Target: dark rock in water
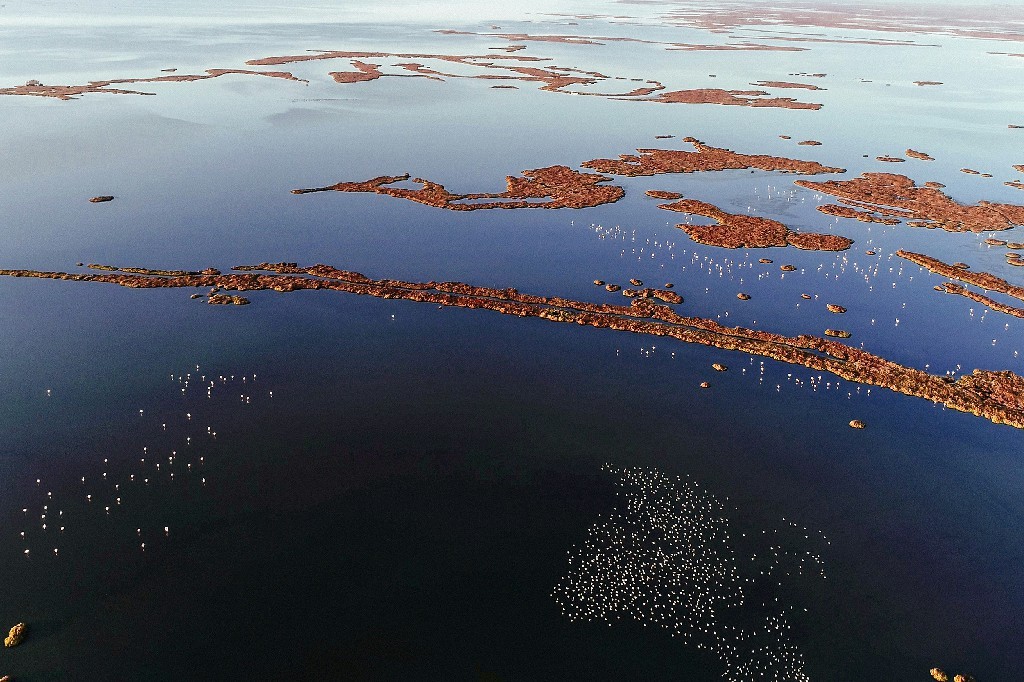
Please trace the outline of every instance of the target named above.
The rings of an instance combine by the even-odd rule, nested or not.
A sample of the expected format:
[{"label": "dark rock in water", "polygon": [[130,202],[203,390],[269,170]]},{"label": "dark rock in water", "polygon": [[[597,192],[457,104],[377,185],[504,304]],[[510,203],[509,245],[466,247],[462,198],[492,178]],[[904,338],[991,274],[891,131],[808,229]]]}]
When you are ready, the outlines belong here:
[{"label": "dark rock in water", "polygon": [[89,199],[90,202],[95,203],[99,203],[112,201],[114,198],[114,196],[106,195],[96,196]]},{"label": "dark rock in water", "polygon": [[725,365],[718,363],[713,363],[712,366],[713,369],[720,372],[724,372],[728,369]]},{"label": "dark rock in water", "polygon": [[835,304],[829,304],[826,305],[827,310],[832,313],[841,314],[847,312],[847,310],[845,307]]},{"label": "dark rock in water", "polygon": [[629,281],[631,285],[636,286],[638,287],[643,286],[643,282],[640,280],[635,278],[631,278]]},{"label": "dark rock in water", "polygon": [[786,264],[781,266],[780,265],[780,270],[788,272],[797,270],[796,266],[790,264]]},{"label": "dark rock in water", "polygon": [[9,635],[5,638],[4,645],[9,648],[18,646],[22,643],[25,637],[27,629],[27,625],[24,623],[19,623],[11,628]]},{"label": "dark rock in water", "polygon": [[761,258],[760,260],[759,258],[759,263],[765,264],[769,264],[774,263],[772,259],[765,258]]},{"label": "dark rock in water", "polygon": [[607,284],[605,288],[606,288],[606,290],[610,292],[614,292],[619,291],[621,287],[619,285],[613,284]]},{"label": "dark rock in water", "polygon": [[602,286],[606,283],[604,281],[599,279],[595,279],[594,281],[594,285],[598,286]]},{"label": "dark rock in water", "polygon": [[700,383],[700,387],[703,388],[707,388],[709,387],[709,383],[705,381]]},{"label": "dark rock in water", "polygon": [[[865,422],[858,419],[854,419],[849,422],[849,427],[856,429],[864,429],[866,426]],[[948,677],[942,679],[948,680]]]},{"label": "dark rock in water", "polygon": [[737,294],[737,298],[740,300],[750,300],[751,296],[748,294],[741,292]]},{"label": "dark rock in water", "polygon": [[827,336],[846,339],[851,337],[851,333],[847,331],[843,330],[830,329],[826,329],[824,333]]},{"label": "dark rock in water", "polygon": [[949,682],[949,676],[941,669],[937,668],[933,668],[929,671],[933,679],[939,682]]}]

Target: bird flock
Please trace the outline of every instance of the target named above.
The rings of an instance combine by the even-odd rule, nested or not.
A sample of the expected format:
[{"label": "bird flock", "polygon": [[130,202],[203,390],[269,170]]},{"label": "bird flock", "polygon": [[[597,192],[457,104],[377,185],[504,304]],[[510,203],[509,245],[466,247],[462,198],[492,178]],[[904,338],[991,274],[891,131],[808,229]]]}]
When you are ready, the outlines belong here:
[{"label": "bird flock", "polygon": [[[792,635],[792,621],[799,610],[782,596],[796,579],[826,580],[825,564],[820,552],[830,543],[824,535],[787,520],[786,529],[759,532],[758,553],[746,557],[738,546],[752,546],[746,535],[735,530],[723,503],[689,477],[671,477],[655,469],[619,468],[607,463],[602,469],[618,477],[618,508],[589,527],[584,541],[568,552],[569,572],[553,589],[552,596],[569,620],[614,623],[630,620],[667,631],[692,646],[715,654],[723,664],[723,679],[733,682],[756,680],[807,681],[804,656]],[[804,548],[796,547],[793,538],[800,538]]]},{"label": "bird flock", "polygon": [[[176,513],[166,505],[167,500],[194,499],[194,493],[207,487],[207,457],[214,452],[218,433],[206,414],[223,414],[223,402],[250,405],[256,396],[273,398],[273,393],[256,389],[257,375],[207,375],[196,364],[195,371],[169,375],[180,398],[169,401],[174,407],[139,408],[129,420],[137,420],[139,440],[148,444],[107,451],[93,461],[74,461],[79,468],[72,479],[44,480],[43,475],[34,479],[35,498],[27,501],[21,509],[21,526],[17,531],[21,551],[30,561],[40,557],[63,559],[97,543],[130,548],[143,552],[171,536],[174,523],[161,515],[172,516]],[[52,397],[52,389],[46,389],[46,395]]]},{"label": "bird flock", "polygon": [[[831,322],[823,313],[826,296],[858,304],[843,322],[854,336],[849,343],[856,347],[902,347],[908,335],[931,337],[936,313],[960,329],[953,342],[934,344],[930,366],[918,363],[921,368],[956,378],[962,367],[991,366],[1019,371],[1021,352],[1021,321],[972,302],[932,291],[943,279],[896,256],[894,244],[905,244],[906,226],[857,225],[858,240],[851,249],[841,252],[802,252],[791,249],[722,249],[676,240],[672,221],[668,239],[658,229],[646,230],[590,223],[587,230],[616,251],[629,276],[673,282],[687,301],[678,311],[750,328],[822,335]],[[992,247],[985,244],[985,234],[942,235],[962,252],[974,254],[969,258],[979,269],[992,268]],[[747,213],[783,213],[794,197],[770,185],[752,190],[761,206],[749,206]],[[818,230],[821,221],[842,222],[838,217],[829,219],[812,211],[812,217],[794,216],[802,224],[809,220]],[[780,271],[779,258],[799,264],[795,272]],[[593,274],[615,282],[615,272],[602,271]],[[752,294],[752,300],[736,302],[737,291]],[[824,197],[816,194],[808,204],[820,203]],[[705,222],[688,216],[683,222]]]}]

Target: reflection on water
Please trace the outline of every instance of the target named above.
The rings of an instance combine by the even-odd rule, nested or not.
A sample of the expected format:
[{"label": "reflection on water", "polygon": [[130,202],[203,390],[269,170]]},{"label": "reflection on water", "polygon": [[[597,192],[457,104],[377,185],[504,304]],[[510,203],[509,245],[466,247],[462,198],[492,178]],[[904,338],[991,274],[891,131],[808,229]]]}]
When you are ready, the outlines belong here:
[{"label": "reflection on water", "polygon": [[[700,649],[709,649],[725,664],[724,678],[736,682],[754,679],[806,681],[804,656],[789,634],[797,605],[789,603],[782,590],[803,577],[826,578],[821,552],[828,542],[825,536],[792,523],[782,532],[761,530],[762,537],[749,539],[731,527],[728,507],[690,478],[670,477],[655,469],[617,468],[607,464],[603,469],[619,478],[621,500],[615,511],[590,527],[586,540],[569,552],[570,573],[556,586],[553,595],[570,620],[618,621],[629,618],[665,629]],[[744,553],[759,543],[759,553]]]}]

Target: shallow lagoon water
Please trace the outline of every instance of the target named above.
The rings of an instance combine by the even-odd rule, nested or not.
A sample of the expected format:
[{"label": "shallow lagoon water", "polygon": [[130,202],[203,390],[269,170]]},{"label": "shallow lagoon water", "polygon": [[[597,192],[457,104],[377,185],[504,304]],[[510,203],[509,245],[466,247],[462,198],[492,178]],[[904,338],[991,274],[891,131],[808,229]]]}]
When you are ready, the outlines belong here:
[{"label": "shallow lagoon water", "polygon": [[[252,306],[225,309],[188,300],[188,290],[144,291],[64,282],[0,281],[0,358],[3,521],[4,622],[30,622],[30,640],[0,658],[0,672],[21,680],[233,678],[260,675],[296,679],[631,679],[670,676],[723,679],[720,659],[641,621],[577,622],[564,617],[551,592],[569,572],[568,555],[616,505],[614,479],[601,466],[648,468],[693,479],[726,505],[733,534],[784,531],[793,521],[830,541],[819,550],[827,579],[787,584],[766,597],[793,608],[791,637],[813,680],[924,679],[933,665],[987,680],[1008,679],[1020,666],[1021,483],[1020,432],[921,401],[748,356],[607,331],[327,292],[252,292]],[[138,84],[154,97],[93,94],[68,102],[4,96],[5,267],[73,270],[75,261],[191,268],[280,260],[329,263],[377,277],[454,280],[597,301],[620,302],[591,280],[674,282],[686,313],[794,335],[841,325],[871,352],[938,373],[984,367],[1020,370],[1020,321],[931,289],[942,281],[891,255],[901,247],[1021,280],[979,236],[836,220],[812,210],[820,198],[791,184],[795,176],[743,171],[614,180],[628,191],[619,203],[586,210],[448,212],[371,194],[291,195],[288,190],[407,171],[461,191],[500,191],[506,173],[678,144],[688,134],[717,146],[942,181],[958,201],[1016,201],[1012,117],[1021,97],[1005,88],[1020,68],[1012,59],[983,53],[1003,43],[913,35],[940,48],[825,44],[797,53],[666,52],[658,46],[531,44],[523,53],[613,75],[663,79],[669,87],[738,87],[800,71],[828,71],[823,91],[779,91],[826,105],[820,112],[627,102],[519,89],[491,90],[489,81],[394,78],[340,86],[325,75],[347,60],[282,65],[311,84],[238,76],[191,83]],[[92,47],[96,33],[49,28],[54,61],[31,52],[0,85],[156,75],[159,68],[243,68],[244,59],[329,48],[475,55],[506,40],[432,33],[453,24],[419,23],[186,27],[164,48],[143,27],[119,29],[132,40]],[[645,189],[670,189],[722,206],[856,239],[852,250],[836,254],[777,249],[729,251],[695,244],[673,226],[686,217],[661,211]],[[503,22],[501,31],[643,36],[688,43],[725,40],[698,30],[533,16],[533,23]],[[884,165],[872,159],[908,148],[925,149],[938,161]],[[194,379],[182,395],[182,375],[256,377],[215,386],[211,399]],[[63,535],[36,519],[55,497],[68,518]],[[15,23],[3,29],[11,49],[39,38]],[[932,53],[965,55],[954,72],[937,73]],[[911,84],[934,76],[967,97]],[[181,457],[157,469],[142,447]],[[995,174],[990,180],[958,173],[964,165]],[[840,320],[823,309],[827,301],[850,308]],[[804,552],[803,538],[785,536],[786,551]],[[107,192],[118,199],[96,206],[84,199]],[[488,33],[487,20],[457,27]]]}]

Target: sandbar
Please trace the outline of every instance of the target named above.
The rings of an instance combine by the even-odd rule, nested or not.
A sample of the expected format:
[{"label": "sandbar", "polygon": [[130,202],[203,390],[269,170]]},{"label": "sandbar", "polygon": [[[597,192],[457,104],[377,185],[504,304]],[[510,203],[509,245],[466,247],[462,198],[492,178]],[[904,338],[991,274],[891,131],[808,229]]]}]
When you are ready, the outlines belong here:
[{"label": "sandbar", "polygon": [[[793,3],[779,4],[750,3],[721,5],[713,4],[691,9],[671,8],[664,19],[669,23],[682,24],[722,33],[746,26],[773,28],[780,26],[804,26],[835,29],[869,30],[882,32],[936,34],[999,40],[1024,41],[1020,27],[1024,14],[1020,9],[1009,5],[972,5],[967,13],[958,5],[912,3],[906,4],[886,4],[884,12],[875,11],[872,5],[849,5],[811,0],[802,0]],[[908,43],[892,41],[878,41],[883,44],[904,45]],[[644,0],[649,3],[657,4],[657,0]]]},{"label": "sandbar", "polygon": [[688,234],[695,241],[702,244],[727,248],[761,248],[793,246],[800,249],[811,250],[841,251],[848,249],[853,242],[848,238],[836,235],[794,232],[782,223],[768,218],[728,213],[709,203],[691,199],[682,199],[672,203],[658,205],[663,209],[711,218],[717,224],[709,225],[681,224],[676,226]]},{"label": "sandbar", "polygon": [[825,166],[820,163],[767,155],[738,153],[727,149],[712,147],[692,137],[685,137],[683,141],[692,144],[695,151],[652,149],[637,149],[638,155],[620,155],[619,159],[597,159],[585,162],[581,166],[613,175],[636,176],[645,176],[672,173],[686,173],[731,170],[736,169],[758,169],[767,171],[802,174],[807,175],[845,172],[845,169]]},{"label": "sandbar", "polygon": [[604,45],[610,42],[625,42],[664,46],[670,50],[695,51],[800,51],[804,49],[787,46],[778,46],[745,42],[725,44],[696,44],[659,41],[626,37],[588,36],[573,35],[510,33],[489,33],[447,29],[434,31],[441,35],[464,36],[480,36],[500,38],[512,42],[540,42],[592,46]]},{"label": "sandbar", "polygon": [[448,191],[443,185],[419,178],[412,179],[422,187],[414,189],[390,186],[409,179],[408,174],[397,176],[382,176],[362,182],[343,182],[323,187],[291,190],[294,195],[330,191],[347,192],[371,192],[409,200],[439,208],[464,211],[500,208],[506,209],[527,208],[585,208],[616,202],[625,195],[621,187],[605,184],[613,178],[601,174],[578,172],[563,165],[523,171],[523,177],[506,176],[507,191],[499,193],[456,194]]},{"label": "sandbar", "polygon": [[988,291],[994,291],[1024,301],[1024,287],[1014,285],[995,275],[981,271],[968,271],[962,267],[958,267],[926,255],[904,250],[897,250],[896,255],[912,262],[934,273],[969,284],[973,285]]},{"label": "sandbar", "polygon": [[907,176],[884,173],[866,173],[852,180],[828,181],[797,180],[796,185],[839,198],[842,203],[879,215],[911,220],[911,226],[940,228],[954,232],[975,232],[1005,230],[1024,223],[1024,206],[982,201],[975,205],[960,204],[935,187],[919,187]]},{"label": "sandbar", "polygon": [[837,217],[857,219],[862,222],[877,223],[888,225],[895,225],[901,223],[898,218],[879,216],[867,211],[858,210],[848,206],[843,206],[832,204],[825,204],[815,207],[820,212]]},{"label": "sandbar", "polygon": [[115,85],[142,83],[178,82],[188,82],[206,80],[230,74],[239,75],[251,75],[282,79],[300,82],[308,82],[287,72],[277,71],[258,71],[242,69],[208,69],[205,74],[170,75],[147,78],[131,78],[110,80],[92,81],[84,85],[44,85],[34,80],[24,85],[8,88],[0,88],[0,95],[17,95],[49,97],[65,100],[74,99],[84,94],[93,93],[151,95],[155,93],[109,87]]},{"label": "sandbar", "polygon": [[821,109],[823,105],[819,103],[803,102],[789,97],[769,97],[769,92],[762,90],[730,90],[710,88],[703,88],[662,92],[653,97],[638,99],[633,101],[641,101],[665,103],[712,104],[731,106],[766,107],[815,110]]},{"label": "sandbar", "polygon": [[758,81],[749,84],[756,87],[765,88],[801,89],[812,90],[824,90],[826,89],[815,85],[795,82],[779,81]]},{"label": "sandbar", "polygon": [[108,283],[134,288],[211,287],[237,291],[272,290],[284,292],[307,289],[337,291],[472,309],[485,309],[511,315],[675,339],[760,356],[829,373],[851,382],[883,387],[945,405],[951,409],[977,415],[998,423],[1024,429],[1024,378],[1009,371],[975,370],[956,379],[897,364],[861,349],[816,336],[804,335],[793,337],[740,327],[729,328],[707,318],[684,317],[665,305],[641,298],[634,299],[630,306],[618,306],[520,293],[515,288],[497,289],[456,282],[406,282],[387,279],[374,280],[361,274],[324,265],[301,268],[294,263],[262,264],[237,267],[232,274],[157,277],[135,274],[81,274],[27,270],[0,270],[0,276],[45,278],[69,281]]}]

